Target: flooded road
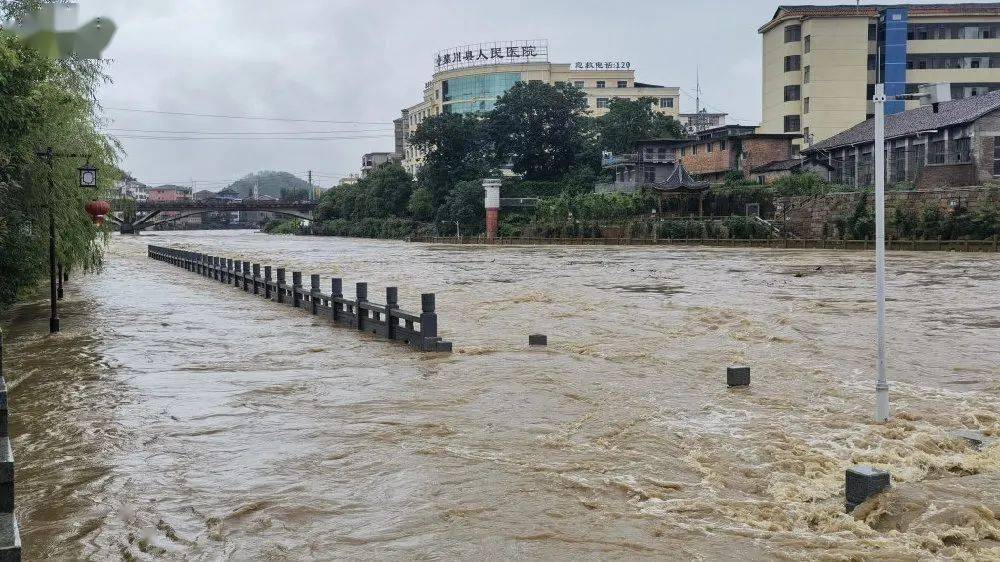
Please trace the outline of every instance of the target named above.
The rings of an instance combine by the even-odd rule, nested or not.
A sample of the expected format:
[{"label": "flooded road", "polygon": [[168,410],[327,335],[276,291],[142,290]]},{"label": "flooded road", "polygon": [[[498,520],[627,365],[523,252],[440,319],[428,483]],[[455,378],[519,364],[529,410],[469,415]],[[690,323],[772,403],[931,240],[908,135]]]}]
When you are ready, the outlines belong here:
[{"label": "flooded road", "polygon": [[[873,265],[869,255],[855,252],[603,247],[456,247],[336,238],[276,237],[244,231],[153,233],[113,240],[103,273],[71,279],[62,311],[62,334],[48,336],[46,302],[25,303],[4,318],[18,507],[26,558],[350,559],[835,559],[1000,558],[1000,445],[978,451],[946,435],[951,429],[973,429],[1000,438],[1000,256],[985,254],[902,252],[888,254],[888,362],[894,420],[874,425]],[[355,281],[368,281],[371,300],[382,301],[384,285],[398,285],[402,309],[419,310],[419,293],[436,292],[441,337],[455,343],[454,354],[424,354],[351,331],[145,257],[145,244],[174,246],[321,274],[342,276],[349,298]],[[859,518],[843,513],[843,470],[856,462],[890,468],[895,489],[859,509]],[[754,383],[744,391],[725,388],[725,367],[750,364]],[[548,348],[528,350],[528,333],[548,334]]]}]

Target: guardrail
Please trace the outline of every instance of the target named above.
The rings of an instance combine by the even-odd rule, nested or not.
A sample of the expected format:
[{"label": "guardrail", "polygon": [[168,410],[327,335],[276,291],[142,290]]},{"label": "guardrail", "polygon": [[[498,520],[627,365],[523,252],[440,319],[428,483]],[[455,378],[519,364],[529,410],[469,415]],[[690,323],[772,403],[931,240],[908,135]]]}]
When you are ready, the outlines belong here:
[{"label": "guardrail", "polygon": [[177,249],[148,245],[148,257],[165,262],[275,302],[305,309],[314,315],[327,317],[333,324],[353,327],[360,331],[373,333],[391,340],[403,342],[421,351],[452,352],[452,343],[441,339],[438,334],[435,293],[421,294],[421,312],[417,314],[401,311],[398,306],[398,288],[386,287],[385,304],[376,304],[368,300],[368,283],[356,283],[355,299],[346,299],[343,294],[342,278],[332,278],[330,294],[321,292],[319,274],[311,274],[309,287],[302,285],[302,273],[293,270],[291,283],[287,282],[287,269]]},{"label": "guardrail", "polygon": [[8,393],[3,373],[3,334],[0,330],[0,562],[19,562],[21,558],[21,544],[19,530],[14,510],[15,503],[14,490],[14,459],[9,435],[8,416]]},{"label": "guardrail", "polygon": [[[810,249],[873,250],[874,240],[767,238],[752,239],[728,238],[630,238],[626,237],[610,238],[560,237],[554,238],[515,237],[501,238],[490,241],[483,236],[466,236],[462,237],[414,237],[409,240],[415,242],[458,244],[523,245],[618,245],[641,246],[694,246]],[[949,251],[972,252],[1000,252],[1000,237],[984,240],[912,240],[886,239],[886,249],[893,251]]]}]

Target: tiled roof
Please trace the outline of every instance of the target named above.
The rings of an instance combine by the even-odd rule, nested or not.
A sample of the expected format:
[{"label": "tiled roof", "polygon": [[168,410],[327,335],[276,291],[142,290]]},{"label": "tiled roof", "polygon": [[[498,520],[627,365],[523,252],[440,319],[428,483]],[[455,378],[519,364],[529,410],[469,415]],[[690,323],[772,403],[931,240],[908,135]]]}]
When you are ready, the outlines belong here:
[{"label": "tiled roof", "polygon": [[[971,122],[994,110],[1000,109],[1000,90],[985,95],[968,97],[963,99],[940,103],[936,114],[929,105],[886,116],[885,121],[886,135],[887,139],[911,135],[919,132],[949,127]],[[858,124],[853,127],[813,145],[803,152],[812,152],[865,143],[874,142],[874,117]]]},{"label": "tiled roof", "polygon": [[771,20],[760,28],[758,32],[764,32],[783,16],[833,17],[844,16],[864,16],[873,17],[877,16],[879,11],[890,8],[907,8],[910,15],[917,16],[950,15],[1000,15],[1000,3],[996,2],[986,3],[965,3],[905,4],[875,4],[859,5],[851,4],[829,5],[780,5],[776,10]]}]

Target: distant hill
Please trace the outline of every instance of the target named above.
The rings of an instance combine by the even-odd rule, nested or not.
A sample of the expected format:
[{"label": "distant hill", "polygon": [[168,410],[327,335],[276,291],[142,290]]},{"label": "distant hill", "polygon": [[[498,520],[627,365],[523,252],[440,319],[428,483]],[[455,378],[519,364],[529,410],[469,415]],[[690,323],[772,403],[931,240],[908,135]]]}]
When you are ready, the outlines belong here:
[{"label": "distant hill", "polygon": [[242,197],[249,197],[255,183],[259,184],[260,194],[277,198],[281,196],[282,189],[289,190],[308,190],[309,186],[308,182],[287,172],[275,171],[263,171],[247,175],[229,185],[229,189],[237,190]]}]

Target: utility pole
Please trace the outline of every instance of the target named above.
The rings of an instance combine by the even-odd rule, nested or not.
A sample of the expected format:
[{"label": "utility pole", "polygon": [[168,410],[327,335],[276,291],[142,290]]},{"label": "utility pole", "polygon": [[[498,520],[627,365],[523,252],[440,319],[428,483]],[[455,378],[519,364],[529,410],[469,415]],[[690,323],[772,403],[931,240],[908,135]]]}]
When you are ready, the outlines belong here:
[{"label": "utility pole", "polygon": [[50,284],[50,333],[56,333],[60,331],[60,322],[57,303],[58,295],[56,276],[57,271],[56,258],[55,227],[54,213],[55,199],[53,173],[53,160],[54,154],[52,148],[49,147],[38,155],[45,161],[49,169],[48,176],[49,200],[49,262]]},{"label": "utility pole", "polygon": [[885,225],[884,203],[885,199],[885,101],[884,84],[878,82],[875,86],[874,104],[875,108],[875,136],[874,141],[875,171],[875,207],[876,229],[875,238],[877,326],[876,344],[877,350],[877,369],[875,422],[885,423],[889,417],[889,387],[886,379],[885,352]]},{"label": "utility pole", "polygon": [[312,201],[314,200],[314,190],[312,176],[312,170],[308,170],[307,173],[308,177],[309,189],[309,200]]}]

